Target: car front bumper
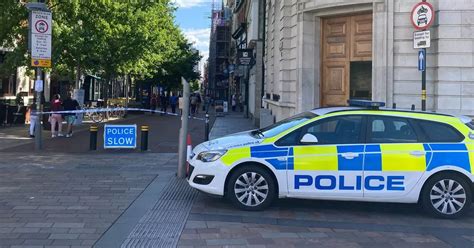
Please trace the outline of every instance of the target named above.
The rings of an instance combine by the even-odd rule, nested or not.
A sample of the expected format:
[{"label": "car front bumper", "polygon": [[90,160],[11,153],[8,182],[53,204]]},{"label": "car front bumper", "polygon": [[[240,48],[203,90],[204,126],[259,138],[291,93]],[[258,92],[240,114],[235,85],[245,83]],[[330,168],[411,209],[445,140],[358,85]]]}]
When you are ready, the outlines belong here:
[{"label": "car front bumper", "polygon": [[187,178],[188,182],[191,187],[195,188],[200,191],[213,195],[224,196],[225,182],[228,174],[230,170],[229,166],[223,165],[219,160],[212,162],[208,162],[206,163],[192,158],[189,162],[189,166]]}]

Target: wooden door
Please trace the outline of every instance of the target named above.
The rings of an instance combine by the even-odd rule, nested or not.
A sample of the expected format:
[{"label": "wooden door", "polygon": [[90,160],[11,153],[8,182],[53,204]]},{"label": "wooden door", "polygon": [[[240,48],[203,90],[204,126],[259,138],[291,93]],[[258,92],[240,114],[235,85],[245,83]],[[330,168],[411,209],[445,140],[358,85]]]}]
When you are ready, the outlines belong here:
[{"label": "wooden door", "polygon": [[350,88],[349,80],[350,72],[350,61],[370,61],[372,57],[372,14],[364,14],[362,15],[336,17],[323,19],[322,26],[322,69],[321,92],[322,106],[341,106],[346,105],[349,98]]}]

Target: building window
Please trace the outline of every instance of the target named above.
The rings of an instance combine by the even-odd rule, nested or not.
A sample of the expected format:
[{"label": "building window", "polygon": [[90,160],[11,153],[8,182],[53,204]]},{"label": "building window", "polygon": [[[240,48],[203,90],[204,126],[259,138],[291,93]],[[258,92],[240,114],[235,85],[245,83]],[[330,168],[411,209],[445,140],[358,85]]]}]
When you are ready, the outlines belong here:
[{"label": "building window", "polygon": [[371,87],[372,75],[372,61],[359,61],[355,62],[350,62],[350,99],[361,99],[372,100],[372,91]]}]

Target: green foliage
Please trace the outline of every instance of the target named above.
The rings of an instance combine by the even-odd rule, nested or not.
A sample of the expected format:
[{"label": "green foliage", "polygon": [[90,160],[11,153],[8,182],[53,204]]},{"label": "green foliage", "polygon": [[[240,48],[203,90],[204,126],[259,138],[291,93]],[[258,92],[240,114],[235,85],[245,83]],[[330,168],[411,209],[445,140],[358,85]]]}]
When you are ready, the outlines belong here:
[{"label": "green foliage", "polygon": [[[174,22],[173,12],[175,8],[170,0],[152,1],[118,1],[96,0],[49,0],[48,4],[53,14],[53,64],[52,73],[58,75],[72,75],[78,66],[82,72],[100,75],[105,78],[110,79],[120,75],[131,75],[137,78],[159,77],[159,82],[167,82],[172,89],[178,86],[181,75],[190,80],[200,78],[193,69],[200,59],[199,55],[193,52],[190,46]],[[27,52],[27,22],[28,12],[25,6],[16,0],[0,0],[0,46],[4,47],[13,48],[13,52],[7,54],[5,63],[0,66],[0,72],[10,70],[18,66],[29,65],[29,60]]]}]

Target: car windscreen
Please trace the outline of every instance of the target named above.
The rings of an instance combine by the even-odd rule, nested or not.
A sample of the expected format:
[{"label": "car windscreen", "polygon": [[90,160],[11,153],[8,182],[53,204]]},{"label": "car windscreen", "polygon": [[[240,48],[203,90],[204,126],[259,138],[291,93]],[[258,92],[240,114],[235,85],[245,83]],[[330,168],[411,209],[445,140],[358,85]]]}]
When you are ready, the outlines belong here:
[{"label": "car windscreen", "polygon": [[272,137],[284,131],[297,125],[313,118],[317,116],[317,115],[311,112],[304,112],[302,113],[294,116],[287,119],[285,119],[276,123],[262,129],[257,130],[256,134],[257,133],[266,138]]}]

